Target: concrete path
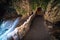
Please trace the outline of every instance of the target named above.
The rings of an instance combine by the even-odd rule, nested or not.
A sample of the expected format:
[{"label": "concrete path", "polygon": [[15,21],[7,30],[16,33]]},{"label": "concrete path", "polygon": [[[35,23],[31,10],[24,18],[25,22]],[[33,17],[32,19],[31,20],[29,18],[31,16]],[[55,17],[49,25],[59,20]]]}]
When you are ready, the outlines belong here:
[{"label": "concrete path", "polygon": [[36,16],[34,20],[33,19],[31,27],[29,31],[22,40],[50,40],[50,39],[47,28],[46,27],[44,24],[44,20],[43,17],[39,16]]}]

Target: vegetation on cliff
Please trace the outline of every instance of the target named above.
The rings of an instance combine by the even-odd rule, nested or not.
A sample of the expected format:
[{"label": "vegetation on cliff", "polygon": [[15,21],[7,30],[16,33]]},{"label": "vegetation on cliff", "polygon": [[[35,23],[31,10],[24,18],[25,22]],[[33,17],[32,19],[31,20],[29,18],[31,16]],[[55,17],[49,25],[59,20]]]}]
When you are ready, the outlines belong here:
[{"label": "vegetation on cliff", "polygon": [[39,7],[41,7],[45,10],[47,5],[50,0],[0,0],[0,3],[3,8],[3,5],[5,9],[11,8],[15,9],[18,14],[25,15],[23,14],[29,15],[30,12],[35,10]]},{"label": "vegetation on cliff", "polygon": [[[45,16],[44,16],[46,20],[47,20],[53,23],[53,22],[58,21],[60,20],[60,0],[0,0],[0,10],[2,14],[0,14],[1,17],[6,11],[10,10],[11,11],[10,9],[12,9],[16,10],[17,14],[20,15],[27,15],[25,16],[30,15],[31,12],[34,11],[39,7],[41,7],[45,12]],[[51,1],[51,2],[50,3],[50,1]],[[3,13],[3,11],[4,11],[4,12]]]},{"label": "vegetation on cliff", "polygon": [[45,16],[44,16],[46,20],[50,21],[50,22],[54,23],[58,21],[60,21],[60,0],[52,0],[48,3],[47,8],[47,9],[45,13]]}]

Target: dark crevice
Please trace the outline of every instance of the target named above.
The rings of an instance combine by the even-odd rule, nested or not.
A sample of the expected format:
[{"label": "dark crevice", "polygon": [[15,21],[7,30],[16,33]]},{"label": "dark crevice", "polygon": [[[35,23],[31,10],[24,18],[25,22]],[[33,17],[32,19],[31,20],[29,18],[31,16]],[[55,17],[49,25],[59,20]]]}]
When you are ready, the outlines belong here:
[{"label": "dark crevice", "polygon": [[60,21],[59,21],[55,23],[54,26],[54,27],[59,28],[60,28]]}]

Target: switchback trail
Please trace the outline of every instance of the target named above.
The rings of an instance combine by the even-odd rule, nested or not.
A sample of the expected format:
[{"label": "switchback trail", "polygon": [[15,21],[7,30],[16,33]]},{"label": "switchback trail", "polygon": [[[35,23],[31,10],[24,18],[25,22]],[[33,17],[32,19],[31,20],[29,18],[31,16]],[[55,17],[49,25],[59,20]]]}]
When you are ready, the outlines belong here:
[{"label": "switchback trail", "polygon": [[22,40],[50,40],[50,39],[47,28],[44,23],[44,18],[40,16],[37,16],[33,19],[32,24],[28,33],[24,36]]}]

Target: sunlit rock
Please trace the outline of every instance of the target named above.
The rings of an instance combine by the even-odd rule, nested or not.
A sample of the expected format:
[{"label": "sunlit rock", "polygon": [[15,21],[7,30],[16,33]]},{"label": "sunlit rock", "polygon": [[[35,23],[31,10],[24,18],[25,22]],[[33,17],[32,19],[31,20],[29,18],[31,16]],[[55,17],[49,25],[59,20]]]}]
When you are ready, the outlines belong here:
[{"label": "sunlit rock", "polygon": [[28,31],[30,27],[31,22],[35,14],[32,15],[20,26],[16,28],[14,29],[16,30],[14,30],[7,35],[7,39],[10,40],[21,40],[25,35]]}]

